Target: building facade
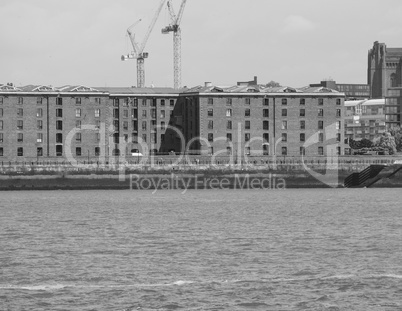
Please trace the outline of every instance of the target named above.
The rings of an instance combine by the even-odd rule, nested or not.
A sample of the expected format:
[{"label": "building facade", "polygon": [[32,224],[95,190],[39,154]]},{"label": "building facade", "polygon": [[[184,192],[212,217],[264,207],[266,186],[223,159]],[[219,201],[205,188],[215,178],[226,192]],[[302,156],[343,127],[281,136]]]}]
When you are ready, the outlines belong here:
[{"label": "building facade", "polygon": [[100,159],[105,162],[118,156],[129,156],[135,150],[150,152],[158,150],[164,150],[164,146],[170,144],[169,137],[165,138],[166,127],[171,121],[175,105],[179,94],[174,89],[162,88],[157,89],[117,88],[93,88],[82,86],[68,86],[57,88],[45,86],[27,86],[19,88],[9,85],[0,85],[0,156],[2,160],[35,161],[46,159],[73,161],[96,161]]},{"label": "building facade", "polygon": [[[67,86],[56,88],[48,86],[26,86],[0,85],[0,161],[14,161],[31,162],[47,160],[74,162],[110,162],[119,159],[140,160],[133,155],[154,153],[185,152],[196,154],[232,155],[238,157],[249,155],[277,155],[286,156],[343,154],[344,128],[343,116],[344,94],[333,90],[321,87],[298,89],[288,87],[266,88],[256,85],[227,87],[223,88],[211,85],[178,91],[170,88],[96,88],[81,86]],[[329,147],[337,145],[330,152]]]},{"label": "building facade", "polygon": [[377,41],[373,43],[373,48],[368,51],[368,68],[367,77],[371,92],[371,98],[385,98],[385,116],[386,128],[389,129],[395,126],[401,126],[401,115],[402,111],[401,107],[402,101],[402,48],[388,48],[385,43],[380,43]]},{"label": "building facade", "polygon": [[330,80],[324,80],[326,81],[322,81],[318,84],[310,84],[310,87],[322,87],[329,88],[335,90],[336,90],[345,94],[345,100],[361,100],[370,98],[370,86],[367,84],[347,84],[343,83],[343,84],[336,83],[336,81]]},{"label": "building facade", "polygon": [[[310,156],[334,154],[344,154],[344,124],[343,120],[344,94],[333,90],[321,87],[309,87],[302,89],[296,89],[288,87],[264,88],[257,86],[236,86],[224,88],[210,85],[187,90],[183,95],[185,99],[182,103],[181,113],[185,121],[182,129],[186,142],[193,142],[189,149],[199,150],[203,154],[227,154],[238,158],[244,155]],[[197,137],[202,138],[197,142]]]},{"label": "building facade", "polygon": [[[367,139],[373,141],[373,139],[383,134],[386,130],[385,115],[385,99],[372,99],[370,100],[345,101],[345,138],[356,140]],[[346,148],[345,153],[347,154],[351,151]]]}]

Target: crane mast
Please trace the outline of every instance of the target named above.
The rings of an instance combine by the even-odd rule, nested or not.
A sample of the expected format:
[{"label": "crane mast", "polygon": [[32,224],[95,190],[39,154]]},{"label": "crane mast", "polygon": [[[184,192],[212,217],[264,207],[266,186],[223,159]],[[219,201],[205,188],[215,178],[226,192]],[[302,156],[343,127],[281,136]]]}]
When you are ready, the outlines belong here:
[{"label": "crane mast", "polygon": [[180,24],[186,2],[188,0],[182,0],[178,15],[174,14],[173,6],[171,0],[167,0],[167,4],[170,15],[171,21],[170,25],[167,26],[162,29],[162,34],[168,34],[169,32],[173,32],[173,54],[174,60],[173,58],[174,80],[174,88],[178,90],[181,86],[181,33]]},{"label": "crane mast", "polygon": [[137,21],[127,29],[127,32],[133,47],[133,52],[127,55],[122,55],[121,58],[122,61],[129,59],[137,59],[137,87],[141,88],[145,87],[145,70],[144,66],[145,58],[148,58],[148,53],[144,51],[147,42],[156,22],[159,15],[166,0],[161,0],[156,12],[149,26],[142,42],[139,46],[135,39],[135,34],[132,30],[141,20]]}]

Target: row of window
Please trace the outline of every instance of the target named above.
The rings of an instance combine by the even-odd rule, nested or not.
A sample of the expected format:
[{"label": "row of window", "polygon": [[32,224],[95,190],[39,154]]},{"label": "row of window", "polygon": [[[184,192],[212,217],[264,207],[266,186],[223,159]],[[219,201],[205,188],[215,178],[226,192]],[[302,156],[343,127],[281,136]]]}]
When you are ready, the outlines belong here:
[{"label": "row of window", "polygon": [[[62,146],[57,144],[56,149],[56,156],[62,156]],[[24,151],[23,147],[17,147],[17,156],[24,156]],[[288,155],[288,148],[285,146],[281,146],[281,155]],[[76,147],[75,152],[76,156],[81,156],[83,155],[81,147]],[[319,155],[324,155],[324,146],[318,146],[317,151]],[[37,156],[43,156],[43,147],[37,147]],[[94,156],[100,156],[100,147],[94,147]],[[245,154],[250,156],[251,152],[251,147],[246,145],[245,150]],[[120,150],[115,148],[112,152],[112,156],[116,156],[120,155]],[[300,155],[305,155],[306,149],[302,145],[299,150]],[[263,145],[263,153],[267,154],[269,153],[267,145]],[[232,154],[232,148],[228,145],[226,149],[228,155]],[[209,153],[213,155],[214,151],[213,146],[209,146]],[[341,154],[341,148],[337,146],[336,150],[336,154],[339,155]],[[0,146],[0,156],[4,156],[4,149]]]},{"label": "row of window", "polygon": [[[130,105],[137,108],[139,99],[137,98],[125,98],[121,99],[123,107],[127,107]],[[147,106],[149,101],[151,106],[157,106],[157,98],[148,99],[150,98],[142,98],[141,100],[142,106]],[[175,100],[171,99],[170,100],[160,99],[160,106],[165,106],[166,101],[169,101],[169,104],[172,108],[175,104]],[[63,97],[56,97],[56,105],[63,105]],[[82,101],[82,97],[75,97],[75,105],[81,105]],[[16,102],[20,105],[23,105],[24,101],[24,97],[18,97]],[[43,97],[37,97],[35,102],[39,105],[43,104]],[[120,99],[113,99],[113,106],[119,106]],[[95,98],[95,103],[99,105],[101,104],[101,98]],[[0,97],[0,105],[3,105],[4,101],[4,97]]]},{"label": "row of window", "polygon": [[[231,106],[233,102],[233,99],[229,97],[230,98],[226,98],[226,104],[227,106]],[[324,98],[317,98],[317,104],[320,105],[324,105]],[[263,98],[262,101],[263,101],[263,105],[268,106],[269,104],[269,98]],[[282,98],[281,100],[281,104],[283,105],[287,105],[288,103],[288,99],[286,98]],[[301,105],[305,105],[306,103],[306,99],[304,98],[300,98],[299,100],[299,104]],[[211,97],[209,97],[208,100],[208,105],[213,105],[214,103],[214,99]],[[244,104],[246,105],[250,105],[250,98],[244,98]],[[341,100],[342,99],[338,98],[336,100],[336,105],[341,105]]]},{"label": "row of window", "polygon": [[[301,142],[305,142],[306,140],[306,134],[304,133],[299,133],[299,141]],[[281,141],[283,142],[287,142],[288,140],[288,134],[286,133],[282,133],[281,136]],[[250,141],[251,138],[250,133],[245,133],[244,136],[244,141],[246,142]],[[226,133],[226,141],[231,143],[232,139],[232,133]],[[269,142],[269,133],[264,133],[263,136],[263,141],[265,142]],[[318,142],[324,142],[324,133],[319,133],[318,138]],[[208,133],[208,139],[209,143],[214,141],[214,137],[213,133]],[[336,137],[336,142],[340,142],[341,140],[341,134],[337,132]]]},{"label": "row of window", "polygon": [[[131,118],[137,119],[138,117],[138,110],[136,109],[131,109]],[[120,113],[119,109],[114,109],[113,112],[113,118],[119,118],[120,114]],[[150,113],[151,118],[156,118],[157,112],[157,110],[156,109],[152,109],[151,108]],[[123,111],[123,118],[128,118],[129,116],[129,111],[130,110],[126,109],[124,110]],[[164,118],[166,117],[166,113],[165,110],[160,110],[160,118]],[[142,110],[142,117],[145,118],[147,117],[147,110]],[[170,112],[170,116],[173,116],[173,110],[169,110]],[[99,115],[100,117],[100,112]]]},{"label": "row of window", "polygon": [[[283,120],[281,125],[281,129],[283,130],[287,130],[288,128],[288,121],[284,120]],[[269,121],[265,120],[263,122],[263,130],[269,130]],[[232,125],[233,125],[231,120],[227,120],[226,123],[226,129],[232,130]],[[305,129],[306,124],[305,120],[300,120],[299,123],[300,129]],[[214,127],[214,121],[212,120],[208,120],[208,129],[213,129]],[[251,123],[249,120],[245,120],[245,129],[250,129],[251,127]],[[320,120],[318,122],[318,129],[323,129],[324,127],[324,121]],[[336,124],[336,128],[337,130],[341,129],[341,121],[338,121],[334,124]]]},{"label": "row of window", "polygon": [[[146,107],[150,101],[150,107],[156,107],[157,105],[157,99],[155,98],[150,99],[148,98],[144,98],[140,99],[136,98],[125,98],[123,99],[122,100],[122,106],[125,107],[131,106],[135,107],[139,107],[138,106],[139,99],[141,102],[141,106]],[[117,98],[116,97],[113,101],[113,106],[118,107],[119,105],[119,101],[121,101]],[[170,107],[174,107],[175,103],[175,99],[170,99],[169,101],[169,105]],[[160,106],[165,106],[167,101],[167,100],[164,99],[160,99]]]}]

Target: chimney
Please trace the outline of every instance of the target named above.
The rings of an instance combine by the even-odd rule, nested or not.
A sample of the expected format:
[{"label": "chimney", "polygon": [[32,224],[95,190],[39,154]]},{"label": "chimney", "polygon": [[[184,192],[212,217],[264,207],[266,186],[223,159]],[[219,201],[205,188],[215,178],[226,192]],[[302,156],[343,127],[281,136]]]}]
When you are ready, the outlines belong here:
[{"label": "chimney", "polygon": [[212,83],[210,82],[205,82],[205,87],[211,87],[212,85]]}]

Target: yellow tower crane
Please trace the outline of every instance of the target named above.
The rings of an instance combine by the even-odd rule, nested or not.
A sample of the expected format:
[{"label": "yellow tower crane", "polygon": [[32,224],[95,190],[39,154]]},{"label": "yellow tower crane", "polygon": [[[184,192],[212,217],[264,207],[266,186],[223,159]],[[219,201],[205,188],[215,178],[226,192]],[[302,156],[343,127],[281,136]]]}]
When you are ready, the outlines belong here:
[{"label": "yellow tower crane", "polygon": [[145,75],[144,62],[145,58],[148,58],[149,53],[144,52],[145,46],[153,29],[159,15],[166,0],[161,0],[161,1],[154,16],[141,44],[138,44],[135,38],[135,34],[132,29],[141,21],[141,19],[137,21],[127,29],[128,35],[132,44],[133,50],[130,54],[124,55],[121,56],[121,60],[124,61],[130,59],[137,59],[137,87],[141,88],[145,87]]},{"label": "yellow tower crane", "polygon": [[177,89],[181,87],[181,33],[180,24],[186,2],[188,0],[182,0],[181,6],[177,15],[174,12],[172,2],[171,0],[167,0],[167,4],[170,15],[171,20],[170,24],[162,29],[162,34],[168,34],[169,32],[173,32],[173,41],[174,73],[174,88]]}]

